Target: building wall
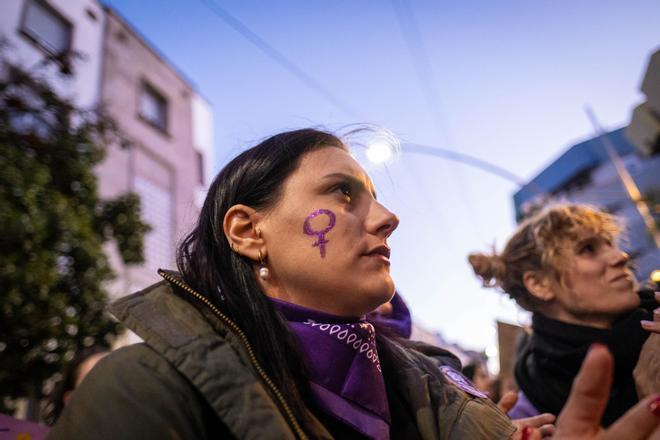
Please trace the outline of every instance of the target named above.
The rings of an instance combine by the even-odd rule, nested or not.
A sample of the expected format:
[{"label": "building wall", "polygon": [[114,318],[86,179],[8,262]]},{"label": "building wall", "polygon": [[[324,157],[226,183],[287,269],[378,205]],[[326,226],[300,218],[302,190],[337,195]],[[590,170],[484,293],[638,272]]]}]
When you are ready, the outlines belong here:
[{"label": "building wall", "polygon": [[[213,130],[212,110],[208,102],[196,93],[189,81],[113,10],[102,7],[97,0],[38,0],[60,16],[72,26],[70,49],[81,57],[72,61],[73,74],[65,78],[58,74],[59,65],[54,64],[45,70],[46,77],[60,95],[71,99],[82,108],[102,108],[119,126],[126,141],[108,146],[106,159],[97,169],[100,197],[112,198],[129,191],[137,192],[142,198],[143,217],[153,229],[145,238],[145,264],[139,267],[123,267],[114,243],[107,243],[106,248],[112,267],[119,276],[109,287],[115,297],[143,287],[159,278],[155,272],[158,267],[173,268],[176,244],[190,229],[199,211],[212,170]],[[0,18],[0,33],[9,46],[4,54],[8,62],[25,67],[37,66],[50,54],[21,31],[27,5],[36,0],[3,0]],[[167,102],[166,130],[160,130],[141,117],[140,99],[146,84]]]},{"label": "building wall", "polygon": [[[38,1],[50,15],[59,17],[69,24],[71,29],[69,50],[82,57],[71,62],[72,74],[64,78],[59,72],[66,63],[52,64],[40,71],[60,96],[71,99],[80,108],[101,108],[117,123],[124,140],[108,146],[105,160],[96,168],[100,198],[113,198],[132,190],[141,196],[142,218],[153,228],[145,237],[145,264],[136,267],[123,265],[114,242],[104,244],[111,266],[118,276],[107,286],[112,299],[140,289],[158,280],[157,267],[173,268],[176,245],[189,230],[197,216],[212,172],[213,154],[213,118],[210,104],[196,93],[188,80],[128,24],[111,9],[102,7],[97,0],[1,0],[0,15],[0,38],[7,42],[7,48],[2,54],[8,63],[28,68],[40,65],[55,50],[43,47],[22,32],[26,7]],[[140,100],[146,84],[166,101],[166,130],[162,130],[142,117],[145,113]],[[137,341],[137,337],[128,331],[116,345]],[[0,63],[0,75],[5,65]]]},{"label": "building wall", "polygon": [[202,157],[203,164],[202,165],[203,173],[196,196],[197,206],[201,208],[207,191],[208,185],[214,177],[213,170],[214,157],[213,152],[214,147],[213,142],[214,137],[213,128],[213,114],[211,106],[204,98],[197,94],[194,94],[192,104],[193,143],[196,149]]},{"label": "building wall", "polygon": [[[49,0],[41,2],[49,5],[71,23],[73,30],[72,34],[71,49],[79,54],[82,58],[73,60],[73,75],[66,80],[56,74],[57,66],[51,66],[47,71],[47,77],[61,96],[72,99],[79,107],[90,108],[96,105],[99,95],[99,85],[101,66],[101,50],[104,20],[104,12],[97,0]],[[0,34],[8,43],[5,55],[11,63],[28,68],[38,65],[47,53],[21,33],[21,26],[27,0],[2,0],[0,19]]]},{"label": "building wall", "polygon": [[[119,276],[111,289],[114,295],[119,296],[144,287],[158,279],[156,268],[173,268],[176,244],[190,229],[198,213],[197,194],[201,186],[197,151],[212,148],[212,134],[204,136],[204,124],[199,122],[196,135],[194,118],[201,110],[193,111],[197,106],[210,113],[210,107],[205,107],[195,100],[195,94],[190,84],[116,13],[106,8],[106,21],[101,88],[101,102],[108,114],[115,119],[127,142],[111,146],[105,161],[98,169],[101,197],[113,197],[127,191],[135,191],[142,197],[143,217],[153,227],[145,239],[145,264],[139,267],[122,267],[113,245],[108,245],[112,263]],[[167,101],[167,128],[164,132],[145,121],[140,110],[140,97],[146,83]]]}]

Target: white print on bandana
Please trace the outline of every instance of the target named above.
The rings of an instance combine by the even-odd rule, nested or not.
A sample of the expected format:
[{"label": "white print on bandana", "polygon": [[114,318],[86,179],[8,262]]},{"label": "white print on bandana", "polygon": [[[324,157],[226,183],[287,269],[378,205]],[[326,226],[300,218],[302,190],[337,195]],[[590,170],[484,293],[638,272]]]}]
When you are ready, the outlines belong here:
[{"label": "white print on bandana", "polygon": [[[338,324],[319,323],[308,317],[306,321],[302,323],[322,331],[351,346],[375,365],[380,373],[381,367],[376,348],[375,337],[375,331],[373,325],[369,323],[349,324],[338,325]],[[351,330],[357,326],[363,331],[367,331],[367,336],[366,341]]]}]

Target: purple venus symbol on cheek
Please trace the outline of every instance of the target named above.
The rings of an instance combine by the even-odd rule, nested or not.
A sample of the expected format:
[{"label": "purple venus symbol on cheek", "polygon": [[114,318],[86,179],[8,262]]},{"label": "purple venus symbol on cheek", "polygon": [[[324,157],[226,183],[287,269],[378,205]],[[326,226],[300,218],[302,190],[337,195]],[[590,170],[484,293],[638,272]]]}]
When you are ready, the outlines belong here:
[{"label": "purple venus symbol on cheek", "polygon": [[[320,255],[323,259],[325,256],[325,246],[328,242],[325,237],[325,234],[329,232],[334,227],[336,220],[336,216],[332,211],[325,209],[319,209],[312,212],[305,220],[303,228],[304,233],[311,236],[318,236],[317,241],[311,246],[318,246],[320,251]],[[324,215],[328,216],[328,225],[323,229],[318,231],[311,228],[310,221],[320,215]]]}]

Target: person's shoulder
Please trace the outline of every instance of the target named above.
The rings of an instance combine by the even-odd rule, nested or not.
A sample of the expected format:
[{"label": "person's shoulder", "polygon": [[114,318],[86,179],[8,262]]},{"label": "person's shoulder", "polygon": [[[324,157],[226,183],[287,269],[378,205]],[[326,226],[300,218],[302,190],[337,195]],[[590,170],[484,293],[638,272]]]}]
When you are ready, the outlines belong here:
[{"label": "person's shoulder", "polygon": [[89,381],[96,389],[117,387],[121,389],[131,389],[135,391],[148,393],[152,390],[168,390],[172,393],[187,396],[194,393],[192,385],[175,365],[158,351],[145,343],[137,343],[117,349],[102,359],[90,373],[85,382]]},{"label": "person's shoulder", "polygon": [[454,355],[444,349],[423,343],[408,342],[399,348],[406,354],[408,361],[404,368],[396,369],[394,373],[408,394],[418,397],[427,394],[429,398],[423,402],[416,403],[423,408],[429,407],[436,415],[442,439],[490,439],[509,438],[515,430],[508,417],[482,393],[475,389],[472,384],[459,373],[460,363]]},{"label": "person's shoulder", "polygon": [[420,341],[409,340],[405,342],[405,349],[413,352],[418,355],[422,355],[432,361],[438,366],[448,366],[459,371],[461,368],[461,363],[457,356],[443,348]]},{"label": "person's shoulder", "polygon": [[189,382],[162,356],[147,345],[142,343],[121,348],[108,355],[97,364],[73,393],[70,402],[50,434],[53,439],[76,439],[89,438],[90,433],[95,433],[95,438],[104,439],[118,438],[135,439],[169,438],[174,432],[181,438],[206,438],[210,428],[223,425]]},{"label": "person's shoulder", "polygon": [[[443,439],[509,439],[515,430],[510,420],[487,396],[475,389],[473,385],[458,372],[450,367],[440,367],[444,379],[442,388],[447,399],[445,403],[437,407],[438,419]],[[429,384],[432,388],[434,384]]]},{"label": "person's shoulder", "polygon": [[165,389],[173,393],[184,394],[190,393],[190,385],[172,364],[160,354],[145,343],[139,343],[120,348],[105,356],[92,370],[81,385],[79,394],[85,394],[89,392],[100,394],[122,392],[129,389],[136,394],[149,394],[154,390],[158,390],[161,394]]},{"label": "person's shoulder", "polygon": [[143,370],[149,370],[163,372],[171,372],[175,369],[164,357],[145,343],[138,343],[122,347],[111,352],[100,361],[92,371],[95,376],[109,374],[114,377],[123,373],[134,374]]},{"label": "person's shoulder", "polygon": [[488,399],[475,397],[470,397],[462,401],[460,409],[448,436],[449,439],[462,439],[466,438],[475,439],[510,439],[516,429],[509,418],[492,402]]},{"label": "person's shoulder", "polygon": [[148,345],[143,342],[127,345],[119,348],[111,352],[101,361],[105,363],[111,362],[116,363],[121,363],[125,362],[129,363],[134,362],[138,362],[144,359],[155,359],[161,356],[157,353]]}]

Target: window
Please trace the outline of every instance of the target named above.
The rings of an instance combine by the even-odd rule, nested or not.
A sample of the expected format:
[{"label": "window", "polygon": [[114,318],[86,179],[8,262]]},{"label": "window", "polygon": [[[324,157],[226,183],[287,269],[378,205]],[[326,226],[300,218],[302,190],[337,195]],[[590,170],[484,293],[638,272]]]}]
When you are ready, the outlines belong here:
[{"label": "window", "polygon": [[139,101],[139,116],[148,123],[163,132],[167,132],[167,100],[151,86],[143,83]]},{"label": "window", "polygon": [[558,189],[552,193],[556,195],[558,192],[570,192],[582,190],[591,185],[592,181],[592,169],[585,169],[574,176]]},{"label": "window", "polygon": [[197,162],[198,170],[198,182],[201,186],[205,184],[204,163],[204,155],[198,151],[196,151]]},{"label": "window", "polygon": [[35,0],[28,0],[25,7],[21,29],[22,34],[46,51],[53,55],[59,55],[67,53],[71,49],[72,28],[71,24],[54,9],[45,3]]},{"label": "window", "polygon": [[174,228],[173,217],[173,197],[167,190],[143,178],[136,176],[134,189],[140,197],[142,220],[151,226],[151,230],[146,234],[144,243],[145,267],[154,270],[164,267],[170,267],[173,263],[173,232]]}]

